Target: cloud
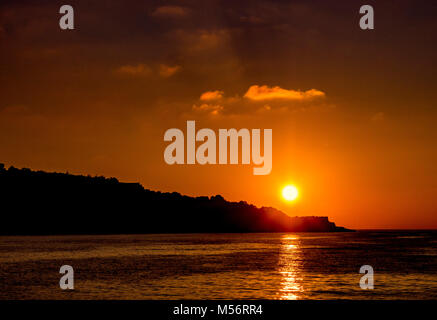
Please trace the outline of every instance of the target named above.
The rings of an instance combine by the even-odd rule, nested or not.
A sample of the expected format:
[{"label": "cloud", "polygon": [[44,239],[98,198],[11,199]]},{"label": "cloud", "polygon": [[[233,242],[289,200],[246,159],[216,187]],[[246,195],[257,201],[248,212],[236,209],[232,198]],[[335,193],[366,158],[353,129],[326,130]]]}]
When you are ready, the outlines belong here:
[{"label": "cloud", "polygon": [[23,114],[27,113],[31,110],[26,106],[22,105],[10,105],[12,106],[7,106],[3,108],[0,108],[0,114],[8,115],[12,115]]},{"label": "cloud", "polygon": [[6,36],[6,31],[4,27],[0,26],[0,39],[1,39]]},{"label": "cloud", "polygon": [[208,91],[201,94],[200,99],[202,101],[206,101],[217,100],[222,98],[224,93],[223,91],[216,90],[214,91]]},{"label": "cloud", "polygon": [[202,113],[206,113],[212,115],[217,115],[223,111],[224,109],[224,107],[220,105],[204,104],[203,104],[199,106],[195,105],[193,105],[192,109],[196,112]]},{"label": "cloud", "polygon": [[200,103],[192,105],[192,112],[199,115],[212,115],[231,116],[247,114],[253,115],[258,114],[274,116],[308,112],[315,113],[331,111],[335,106],[331,104],[327,103],[325,99],[315,99],[318,97],[325,97],[325,93],[315,89],[305,91],[295,90],[288,90],[277,87],[262,86],[252,85],[243,97],[237,94],[233,96],[225,96],[224,91],[218,90],[207,91],[201,94],[199,99]]},{"label": "cloud", "polygon": [[162,64],[159,68],[159,73],[161,77],[167,78],[172,76],[178,72],[181,68],[180,66],[170,66]]},{"label": "cloud", "polygon": [[136,77],[141,77],[154,75],[154,76],[158,75],[164,78],[170,77],[177,73],[181,68],[180,66],[170,66],[165,64],[161,64],[158,66],[150,67],[145,64],[142,63],[134,65],[124,65],[116,69],[115,72],[120,75],[124,75]]},{"label": "cloud", "polygon": [[252,85],[245,94],[244,97],[254,101],[269,100],[275,99],[292,100],[304,101],[319,97],[324,97],[325,93],[321,91],[315,89],[311,89],[306,91],[296,90],[289,90],[281,88],[278,86],[273,87],[269,87],[266,85],[260,86],[256,85]]},{"label": "cloud", "polygon": [[152,16],[157,17],[183,17],[187,16],[190,12],[191,11],[187,8],[179,6],[167,5],[169,6],[162,6],[157,8],[153,11]]},{"label": "cloud", "polygon": [[178,28],[173,30],[169,33],[172,43],[178,44],[184,55],[198,54],[201,52],[205,52],[218,50],[222,56],[230,46],[231,34],[230,30],[226,29],[200,29],[190,30]]},{"label": "cloud", "polygon": [[262,18],[257,16],[251,15],[249,16],[241,16],[240,19],[241,22],[256,24],[260,24],[265,23],[265,20]]},{"label": "cloud", "polygon": [[122,66],[117,69],[116,68],[116,73],[125,75],[134,76],[145,76],[150,75],[152,71],[151,68],[144,64],[138,64],[136,65],[126,65]]},{"label": "cloud", "polygon": [[370,118],[371,122],[376,123],[381,122],[385,120],[385,114],[383,112],[379,112],[375,114]]}]

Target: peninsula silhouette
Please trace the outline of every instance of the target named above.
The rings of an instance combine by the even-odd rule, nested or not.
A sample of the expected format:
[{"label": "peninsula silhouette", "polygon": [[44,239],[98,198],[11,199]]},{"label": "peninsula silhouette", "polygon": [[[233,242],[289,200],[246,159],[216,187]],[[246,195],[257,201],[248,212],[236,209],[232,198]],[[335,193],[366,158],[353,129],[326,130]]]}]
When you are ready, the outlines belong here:
[{"label": "peninsula silhouette", "polygon": [[275,208],[265,207],[259,208],[243,201],[237,202],[229,202],[219,195],[208,197],[188,197],[175,192],[169,193],[148,190],[138,183],[122,183],[115,178],[95,177],[62,173],[51,173],[26,169],[18,169],[12,166],[7,169],[0,163],[1,220],[0,235],[98,234],[186,233],[282,232],[341,232],[350,230],[337,226],[326,217],[291,217]]}]

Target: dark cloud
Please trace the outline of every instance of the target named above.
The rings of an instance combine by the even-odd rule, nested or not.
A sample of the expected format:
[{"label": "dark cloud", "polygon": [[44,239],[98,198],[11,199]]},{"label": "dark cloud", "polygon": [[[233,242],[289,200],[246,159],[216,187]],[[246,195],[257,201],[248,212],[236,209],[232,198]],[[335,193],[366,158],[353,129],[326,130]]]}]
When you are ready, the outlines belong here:
[{"label": "dark cloud", "polygon": [[189,15],[190,14],[190,10],[184,7],[172,5],[165,5],[167,6],[162,6],[158,7],[153,11],[151,15],[155,17],[166,18],[170,17],[171,18],[177,17],[175,18],[185,17]]}]

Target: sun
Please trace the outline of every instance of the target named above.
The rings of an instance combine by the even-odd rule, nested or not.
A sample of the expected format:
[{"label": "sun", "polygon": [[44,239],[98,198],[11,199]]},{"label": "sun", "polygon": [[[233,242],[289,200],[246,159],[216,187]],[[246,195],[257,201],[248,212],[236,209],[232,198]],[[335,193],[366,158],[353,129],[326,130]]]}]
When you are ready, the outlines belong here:
[{"label": "sun", "polygon": [[286,185],[282,190],[282,194],[283,198],[287,201],[293,201],[298,197],[299,193],[298,189],[295,186],[291,185]]}]

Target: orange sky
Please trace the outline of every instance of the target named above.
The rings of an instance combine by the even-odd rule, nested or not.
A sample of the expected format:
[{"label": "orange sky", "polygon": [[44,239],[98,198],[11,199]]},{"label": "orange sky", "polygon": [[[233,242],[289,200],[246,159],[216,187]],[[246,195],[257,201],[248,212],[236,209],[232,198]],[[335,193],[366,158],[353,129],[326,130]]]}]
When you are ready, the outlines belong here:
[{"label": "orange sky", "polygon": [[[398,1],[394,3],[375,3],[375,31],[362,31],[358,26],[359,1],[205,1],[114,1],[97,4],[86,1],[69,1],[75,10],[76,30],[62,32],[58,26],[58,5],[52,1],[1,1],[0,13],[0,162],[18,167],[85,174],[114,176],[123,181],[139,181],[147,188],[164,191],[175,191],[189,195],[223,195],[226,199],[236,201],[245,200],[258,206],[273,206],[291,215],[327,215],[339,225],[354,228],[437,228],[437,142],[435,91],[436,22],[435,5],[425,1]],[[164,132],[171,127],[185,130],[187,120],[196,120],[196,128],[273,128],[273,170],[269,176],[253,176],[252,165],[216,166],[185,165],[169,166],[164,162],[163,153],[168,143],[163,141]],[[281,200],[280,189],[287,183],[295,184],[300,190],[299,200],[291,205]]]}]

